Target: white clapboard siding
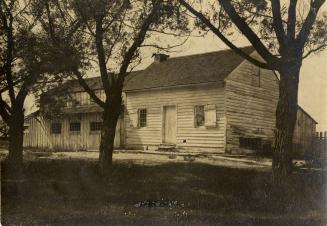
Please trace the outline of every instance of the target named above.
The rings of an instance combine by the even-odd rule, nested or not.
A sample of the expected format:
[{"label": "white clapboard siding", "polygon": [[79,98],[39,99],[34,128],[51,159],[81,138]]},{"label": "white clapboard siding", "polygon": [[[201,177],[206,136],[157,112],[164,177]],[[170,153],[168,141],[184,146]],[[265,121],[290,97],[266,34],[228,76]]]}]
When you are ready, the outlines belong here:
[{"label": "white clapboard siding", "polygon": [[[220,85],[215,84],[213,85],[201,85],[195,86],[154,90],[150,90],[134,92],[128,92],[126,95],[126,104],[127,108],[125,113],[126,147],[157,146],[163,142],[162,136],[163,122],[163,107],[172,105],[176,106],[176,117],[177,121],[176,134],[177,146],[188,148],[208,148],[207,150],[218,152],[223,152],[225,144],[225,127],[224,104],[224,88]],[[194,107],[197,105],[203,105],[212,107],[215,106],[216,114],[216,127],[207,127],[195,128],[194,119]],[[142,128],[136,127],[138,118],[137,110],[143,108],[147,108],[147,126]]]},{"label": "white clapboard siding", "polygon": [[258,68],[247,61],[245,61],[235,69],[226,79],[226,106],[227,128],[227,145],[226,150],[229,152],[233,152],[239,150],[239,137],[243,136],[250,137],[261,137],[264,139],[272,141],[273,140],[275,125],[275,114],[278,98],[278,80],[273,72],[268,70],[260,69],[260,87],[254,86],[252,82],[253,76],[257,76]]},{"label": "white clapboard siding", "polygon": [[[55,150],[95,150],[99,148],[100,140],[100,131],[92,132],[90,130],[90,122],[95,121],[101,121],[101,113],[84,113],[82,114],[77,114],[65,115],[57,119],[53,120],[45,120],[39,117],[37,118],[31,117],[25,121],[29,126],[28,132],[24,134],[24,147],[37,148],[47,148]],[[113,145],[118,149],[121,145],[121,119],[117,123],[115,140]],[[81,122],[81,129],[80,133],[69,132],[69,122]],[[56,122],[61,123],[61,134],[51,134],[50,132],[51,122]]]}]

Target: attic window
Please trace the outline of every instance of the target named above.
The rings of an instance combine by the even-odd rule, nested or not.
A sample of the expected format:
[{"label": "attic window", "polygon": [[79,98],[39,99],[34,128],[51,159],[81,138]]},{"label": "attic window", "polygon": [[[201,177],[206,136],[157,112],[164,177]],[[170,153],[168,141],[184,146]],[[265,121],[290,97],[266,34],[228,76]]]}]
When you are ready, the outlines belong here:
[{"label": "attic window", "polygon": [[239,137],[240,148],[242,148],[254,150],[260,150],[262,146],[262,138],[253,138]]}]

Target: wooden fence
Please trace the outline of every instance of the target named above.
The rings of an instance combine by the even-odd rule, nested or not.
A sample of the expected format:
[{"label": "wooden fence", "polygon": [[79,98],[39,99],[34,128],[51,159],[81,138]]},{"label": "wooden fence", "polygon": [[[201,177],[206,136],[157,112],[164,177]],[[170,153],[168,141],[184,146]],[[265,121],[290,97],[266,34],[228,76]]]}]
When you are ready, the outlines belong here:
[{"label": "wooden fence", "polygon": [[321,164],[326,165],[327,161],[327,131],[323,131],[325,132],[318,132],[316,133],[315,144],[314,143],[315,149],[314,147],[315,157],[313,157],[321,163]]}]

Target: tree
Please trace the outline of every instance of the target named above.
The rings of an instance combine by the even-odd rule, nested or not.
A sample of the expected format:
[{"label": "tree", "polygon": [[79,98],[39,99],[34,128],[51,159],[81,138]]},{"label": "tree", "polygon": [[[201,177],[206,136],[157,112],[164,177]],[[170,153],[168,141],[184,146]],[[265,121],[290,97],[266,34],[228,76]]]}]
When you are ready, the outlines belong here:
[{"label": "tree", "polygon": [[140,48],[144,46],[150,46],[165,50],[172,48],[172,46],[160,47],[160,45],[148,43],[144,43],[149,37],[149,32],[167,32],[177,30],[183,32],[187,31],[187,20],[183,16],[178,14],[174,3],[170,1],[158,0],[133,1],[123,0],[118,1],[102,0],[89,1],[77,0],[67,1],[65,4],[55,0],[46,0],[41,4],[45,5],[43,9],[48,16],[45,30],[54,41],[52,45],[64,52],[66,51],[59,44],[63,42],[57,32],[65,29],[60,26],[66,23],[71,24],[78,23],[82,32],[81,39],[82,44],[78,46],[74,45],[76,53],[82,49],[87,49],[82,58],[85,65],[89,65],[96,66],[99,71],[105,95],[105,101],[101,100],[87,83],[85,79],[85,74],[86,68],[81,64],[72,64],[71,69],[74,77],[89,95],[95,103],[99,105],[103,110],[103,123],[101,134],[99,162],[100,169],[106,173],[110,168],[112,164],[112,158],[116,125],[121,112],[122,100],[122,91],[125,78],[132,69],[141,61],[140,52]]},{"label": "tree", "polygon": [[[316,0],[304,1],[290,0],[288,5],[278,0],[264,1],[252,0],[233,1],[227,0],[219,0],[208,3],[201,10],[196,9],[202,2],[197,2],[192,4],[184,0],[177,0],[197,18],[198,24],[205,27],[210,30],[230,48],[250,62],[262,68],[277,71],[280,77],[279,99],[276,111],[276,125],[273,160],[273,178],[274,184],[278,187],[282,185],[287,175],[291,171],[292,157],[292,140],[296,119],[298,99],[298,87],[300,70],[304,59],[312,53],[319,51],[326,47],[327,42],[326,27],[326,15],[317,15],[325,0]],[[232,42],[228,37],[229,28],[236,28],[251,44],[264,61],[256,59],[245,53]]]},{"label": "tree", "polygon": [[56,60],[49,54],[48,45],[38,29],[38,22],[39,14],[33,14],[31,1],[0,0],[0,95],[0,113],[2,120],[9,126],[9,153],[7,161],[8,171],[12,177],[16,177],[20,175],[22,169],[23,159],[23,141],[24,119],[24,105],[27,95],[31,92],[43,88],[52,80],[59,81],[59,68],[52,67],[50,63]]}]

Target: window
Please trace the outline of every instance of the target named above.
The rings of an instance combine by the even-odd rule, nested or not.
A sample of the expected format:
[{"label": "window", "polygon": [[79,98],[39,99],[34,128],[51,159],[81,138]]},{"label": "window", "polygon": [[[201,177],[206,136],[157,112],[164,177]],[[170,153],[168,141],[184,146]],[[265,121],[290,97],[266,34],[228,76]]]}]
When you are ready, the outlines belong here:
[{"label": "window", "polygon": [[239,139],[240,147],[243,148],[255,150],[260,150],[262,146],[262,139],[260,138],[250,138],[240,137]]},{"label": "window", "polygon": [[97,131],[101,131],[102,127],[102,124],[104,123],[100,122],[90,122],[90,131],[92,132]]},{"label": "window", "polygon": [[217,118],[216,105],[212,104],[209,104],[204,107],[204,113],[205,123],[204,123],[206,127],[216,127],[217,125]]},{"label": "window", "polygon": [[139,127],[146,127],[147,123],[147,109],[139,109],[138,114],[138,123]]},{"label": "window", "polygon": [[52,123],[51,126],[51,134],[61,134],[61,123]]},{"label": "window", "polygon": [[199,106],[195,106],[194,109],[195,126],[196,127],[204,126],[205,121],[204,106],[205,105],[197,105]]},{"label": "window", "polygon": [[71,122],[70,125],[70,132],[80,132],[81,128],[81,126],[80,122]]}]

